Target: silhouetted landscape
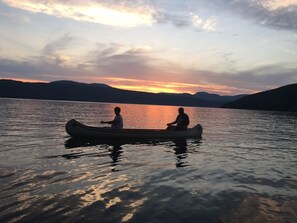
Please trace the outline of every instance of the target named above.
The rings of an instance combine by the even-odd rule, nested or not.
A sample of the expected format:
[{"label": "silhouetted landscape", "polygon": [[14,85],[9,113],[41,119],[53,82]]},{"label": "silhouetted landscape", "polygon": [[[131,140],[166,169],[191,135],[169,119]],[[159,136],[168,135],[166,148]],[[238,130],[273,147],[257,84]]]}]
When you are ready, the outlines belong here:
[{"label": "silhouetted landscape", "polygon": [[240,109],[263,110],[288,111],[297,111],[297,84],[288,85],[278,88],[250,95],[221,96],[216,94],[210,94],[206,92],[198,92],[195,94],[152,93],[124,90],[111,87],[105,84],[95,83],[92,84],[80,83],[72,81],[56,81],[48,83],[28,83],[11,80],[0,80],[0,97],[13,98],[39,99],[56,100],[82,101],[101,102],[139,104],[171,105],[180,106],[207,107],[218,107]]},{"label": "silhouetted landscape", "polygon": [[247,96],[231,102],[227,103],[222,107],[226,108],[247,109],[256,110],[265,110],[284,111],[288,111],[297,112],[297,84],[292,84],[286,86],[262,92]]},{"label": "silhouetted landscape", "polygon": [[209,94],[205,92],[200,92],[193,95],[189,94],[154,93],[150,93],[117,89],[104,84],[88,84],[69,81],[56,81],[48,83],[27,83],[11,80],[0,80],[0,97],[13,98],[39,99],[56,100],[82,101],[103,102],[137,104],[173,105],[179,106],[208,107],[220,107],[227,102],[232,101],[247,95],[227,96],[222,96],[214,94]]}]

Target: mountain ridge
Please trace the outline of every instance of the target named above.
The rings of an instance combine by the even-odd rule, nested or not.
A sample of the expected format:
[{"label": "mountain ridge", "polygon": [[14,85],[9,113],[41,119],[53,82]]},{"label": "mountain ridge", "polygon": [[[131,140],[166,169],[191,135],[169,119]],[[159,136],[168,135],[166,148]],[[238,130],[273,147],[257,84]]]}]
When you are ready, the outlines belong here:
[{"label": "mountain ridge", "polygon": [[231,102],[226,103],[221,107],[226,108],[244,109],[257,110],[265,110],[284,111],[297,112],[297,83],[296,83],[265,91],[250,95]]},{"label": "mountain ridge", "polygon": [[216,94],[204,92],[197,92],[197,93],[193,95],[197,97],[197,98],[201,98],[202,100],[202,97],[205,101],[205,99],[213,101],[218,101],[222,102],[229,101],[233,101],[241,98],[247,96],[247,94],[243,94],[231,96],[223,96]]},{"label": "mountain ridge", "polygon": [[[209,100],[200,96],[183,93],[179,94],[167,93],[152,93],[118,89],[105,84],[96,83],[88,84],[65,80],[55,81],[47,83],[42,82],[38,83],[30,83],[12,80],[2,79],[0,82],[0,97],[15,98],[41,99],[54,100],[85,101],[119,103],[142,104],[170,105],[181,106],[206,107],[221,107],[226,102],[232,100],[232,96],[226,100]],[[217,95],[216,98],[226,97]]]}]

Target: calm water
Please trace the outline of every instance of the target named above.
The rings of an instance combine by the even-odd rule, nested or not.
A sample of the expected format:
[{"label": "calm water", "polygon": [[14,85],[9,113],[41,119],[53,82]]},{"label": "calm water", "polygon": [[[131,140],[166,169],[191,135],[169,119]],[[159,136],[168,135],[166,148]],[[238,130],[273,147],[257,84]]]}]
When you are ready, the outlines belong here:
[{"label": "calm water", "polygon": [[[161,141],[135,142],[116,146],[113,142],[79,142],[69,139],[64,128],[67,121],[74,118],[88,125],[100,125],[100,120],[112,120],[114,104],[7,99],[0,99],[0,222],[183,222],[297,222],[297,114],[289,113],[185,107],[185,111],[190,116],[192,125],[199,123],[204,127],[203,140]],[[165,128],[166,123],[173,121],[177,114],[177,107],[171,106],[133,105],[120,104],[126,127],[133,128]]]}]

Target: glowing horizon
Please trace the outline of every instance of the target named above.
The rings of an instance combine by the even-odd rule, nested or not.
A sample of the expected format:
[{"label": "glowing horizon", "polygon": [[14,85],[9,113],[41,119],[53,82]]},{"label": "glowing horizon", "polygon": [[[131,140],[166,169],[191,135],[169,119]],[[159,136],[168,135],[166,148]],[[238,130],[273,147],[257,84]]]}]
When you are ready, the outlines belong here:
[{"label": "glowing horizon", "polygon": [[[111,78],[103,78],[107,81],[103,82],[102,81],[98,82],[89,82],[85,84],[97,83],[98,84],[105,84],[111,87],[120,89],[124,90],[128,90],[140,92],[153,93],[162,93],[183,94],[195,94],[199,92],[204,92],[222,95],[236,95],[231,93],[236,89],[220,86],[200,85],[171,82],[163,82],[145,81],[133,79]],[[49,83],[53,81],[46,81],[30,79],[18,78],[0,78],[0,79],[5,80],[13,80],[22,82],[27,83]],[[133,82],[139,85],[125,85],[121,84],[121,81],[127,82]],[[247,91],[240,94],[251,94],[256,93],[256,91]],[[193,87],[193,91],[186,90],[189,86]],[[68,80],[73,82],[86,83],[80,81],[72,80]],[[55,80],[58,81],[60,80]]]},{"label": "glowing horizon", "polygon": [[11,80],[18,81],[26,83],[49,83],[46,81],[32,79],[20,78],[4,78],[6,77],[2,78],[0,76],[0,80]]}]

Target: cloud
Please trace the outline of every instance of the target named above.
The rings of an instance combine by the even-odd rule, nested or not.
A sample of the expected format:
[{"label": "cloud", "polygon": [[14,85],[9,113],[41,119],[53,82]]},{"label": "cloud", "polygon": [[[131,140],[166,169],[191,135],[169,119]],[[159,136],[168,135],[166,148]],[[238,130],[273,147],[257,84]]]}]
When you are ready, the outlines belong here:
[{"label": "cloud", "polygon": [[19,75],[32,79],[45,80],[70,79],[76,80],[79,79],[89,82],[99,77],[111,77],[120,78],[118,77],[139,78],[141,74],[141,79],[158,79],[159,74],[166,75],[166,72],[160,70],[162,60],[155,57],[148,46],[144,46],[132,47],[119,44],[97,44],[97,49],[87,53],[84,55],[77,55],[77,61],[66,54],[67,48],[71,48],[74,38],[67,33],[59,38],[47,43],[40,51],[38,55],[33,57],[21,58],[20,60],[14,59],[0,58],[0,75],[9,78],[11,78],[16,75],[16,77],[21,78]]},{"label": "cloud", "polygon": [[172,23],[175,27],[180,28],[188,27],[192,24],[191,23],[189,16],[182,14],[184,15],[178,15],[180,14],[170,12],[166,12],[158,10],[155,16],[156,21],[160,24],[167,23]]},{"label": "cloud", "polygon": [[51,42],[47,44],[46,45],[42,50],[43,55],[44,54],[51,55],[58,51],[66,49],[69,44],[69,43],[75,38],[69,35],[71,34],[65,34],[59,38],[58,39]]},{"label": "cloud", "polygon": [[[62,1],[58,0],[47,0],[36,2],[36,0],[3,0],[3,2],[10,6],[27,11],[31,13],[40,13],[63,18],[67,18],[83,22],[87,22],[122,28],[131,28],[141,26],[151,26],[157,23],[161,24],[166,23],[172,23],[174,26],[179,28],[190,27],[192,24],[190,12],[186,9],[180,9],[174,8],[173,10],[159,6],[160,5],[149,0],[120,0],[116,1],[100,0],[90,0],[82,1],[66,0]],[[213,31],[215,28],[215,18],[211,18],[204,21],[201,30],[206,31]]]},{"label": "cloud", "polygon": [[98,1],[93,0],[79,1],[70,0],[66,1],[54,0],[46,0],[37,2],[34,0],[3,0],[3,2],[10,6],[28,11],[34,13],[42,13],[59,17],[70,18],[79,21],[95,23],[117,27],[127,28],[141,26],[143,25],[148,26],[152,25],[155,21],[155,11],[153,6],[144,1],[125,1],[121,0],[113,2],[113,1]]},{"label": "cloud", "polygon": [[209,32],[215,31],[216,29],[216,18],[214,17],[212,17],[204,21],[204,20],[197,15],[193,15],[192,18],[192,20],[193,26],[199,30],[203,30]]},{"label": "cloud", "polygon": [[41,60],[37,60],[33,58],[28,58],[23,61],[21,61],[10,59],[0,59],[0,65],[1,69],[0,72],[0,76],[10,78],[14,78],[14,77],[31,79],[48,81],[61,79],[63,77],[67,77],[67,79],[71,79],[71,78],[75,79],[84,73],[80,70],[74,67],[62,65],[58,61],[53,61],[53,63],[47,62]]},{"label": "cloud", "polygon": [[[68,56],[65,50],[71,47],[75,38],[69,34],[65,34],[58,38],[53,40],[40,49],[38,56],[25,58],[21,60],[0,58],[0,76],[8,78],[27,79],[49,81],[59,80],[64,79],[90,83],[91,82],[103,82],[116,87],[134,90],[145,91],[189,92],[194,93],[198,91],[205,91],[222,94],[228,94],[251,93],[269,89],[292,83],[297,82],[297,69],[290,69],[280,64],[276,65],[267,65],[248,70],[240,71],[233,70],[222,72],[215,72],[208,70],[200,70],[192,68],[185,68],[167,61],[161,58],[157,57],[158,53],[154,52],[149,46],[145,46],[132,47],[127,45],[111,43],[107,44],[98,43],[96,49],[84,55],[81,55],[81,59],[70,61]],[[232,52],[226,53],[220,55],[232,64]]]},{"label": "cloud", "polygon": [[[155,8],[155,20],[160,23],[170,22],[178,28],[190,27],[192,25],[196,30],[209,32],[216,31],[217,19],[215,15],[227,12],[234,14],[234,13],[243,18],[248,19],[260,25],[279,30],[286,30],[297,31],[297,0],[285,0],[281,1],[273,0],[214,0],[205,2],[197,0],[197,1],[192,1],[188,8],[184,8],[177,11],[172,11],[168,8],[161,10],[161,8]],[[202,9],[206,9],[214,15],[207,18],[203,18],[198,14],[192,12],[192,10],[197,11],[202,11]]]},{"label": "cloud", "polygon": [[37,80],[49,81],[65,79],[90,83],[90,82],[105,83],[115,87],[133,90],[157,92],[185,92],[194,93],[198,91],[206,91],[225,95],[245,93],[253,93],[278,87],[284,85],[297,82],[297,69],[289,69],[279,65],[267,65],[244,71],[222,72],[214,72],[207,70],[187,69],[183,68],[176,64],[172,64],[155,57],[149,48],[145,47],[134,48],[126,46],[114,44],[106,45],[98,44],[99,49],[88,54],[88,60],[80,64],[76,64],[72,66],[64,63],[59,63],[53,60],[47,61],[42,60],[42,53],[39,58],[29,58],[23,61],[0,59],[0,76],[8,78],[19,78]]},{"label": "cloud", "polygon": [[[215,72],[203,70],[189,70],[188,74],[188,78],[192,80],[195,84],[199,82],[202,85],[209,85],[228,86],[228,88],[235,92],[244,93],[250,93],[257,92],[274,88],[297,82],[297,69],[286,68],[281,65],[268,65],[264,66],[260,66],[249,70],[228,72]],[[230,92],[226,92],[227,94],[232,93]]]},{"label": "cloud", "polygon": [[[129,68],[131,60],[126,65],[114,63],[114,64],[104,65],[104,69],[100,71],[101,75],[93,76],[93,80],[106,83],[116,87],[133,90],[159,92],[163,91],[170,92],[180,92],[195,93],[198,91],[204,91],[226,95],[239,94],[249,94],[278,87],[297,82],[297,69],[292,69],[286,68],[280,65],[274,65],[260,66],[253,69],[241,71],[219,72],[215,72],[208,70],[187,69],[180,67],[177,65],[167,64],[163,61],[157,65],[154,58],[152,58],[148,55],[139,60],[143,61],[143,65],[133,65],[134,68]],[[108,74],[109,70],[115,73]],[[136,70],[136,74],[132,72]]]},{"label": "cloud", "polygon": [[84,73],[74,65],[69,62],[70,58],[64,51],[70,45],[74,38],[68,34],[66,34],[46,44],[40,51],[38,55],[25,58],[18,59],[14,59],[0,58],[0,68],[1,66],[0,74],[9,78],[16,76],[16,77],[21,78],[20,76],[28,79],[47,80],[51,80],[60,79],[61,75],[67,76],[68,75],[78,76]]},{"label": "cloud", "polygon": [[292,7],[282,8],[276,9],[272,11],[266,12],[266,15],[259,15],[258,17],[258,21],[262,24],[276,29],[291,30],[297,32],[297,6]]},{"label": "cloud", "polygon": [[162,63],[161,59],[154,56],[154,55],[151,51],[150,47],[146,46],[132,47],[116,44],[111,44],[107,45],[99,44],[98,49],[88,54],[88,59],[89,57],[88,65],[92,67],[102,74],[107,75],[112,75],[115,77],[122,77],[139,78],[140,73],[143,79],[152,79],[158,75],[160,71],[157,71],[157,64]]},{"label": "cloud", "polygon": [[67,56],[64,52],[74,39],[75,38],[69,35],[71,34],[64,34],[64,35],[55,40],[52,41],[45,45],[41,50],[40,54],[37,59],[38,63],[49,64],[54,64],[58,65],[65,64],[70,61],[70,57]]},{"label": "cloud", "polygon": [[295,0],[280,0],[282,1],[274,0],[263,1],[263,0],[259,2],[266,8],[270,10],[276,10],[278,9],[290,7],[295,5],[295,6],[297,5],[297,1]]},{"label": "cloud", "polygon": [[214,0],[206,3],[208,7],[212,7],[219,11],[226,10],[233,14],[235,13],[244,18],[249,19],[260,25],[266,26],[270,28],[281,30],[286,30],[297,31],[297,0],[284,0],[280,1],[276,0]]}]

